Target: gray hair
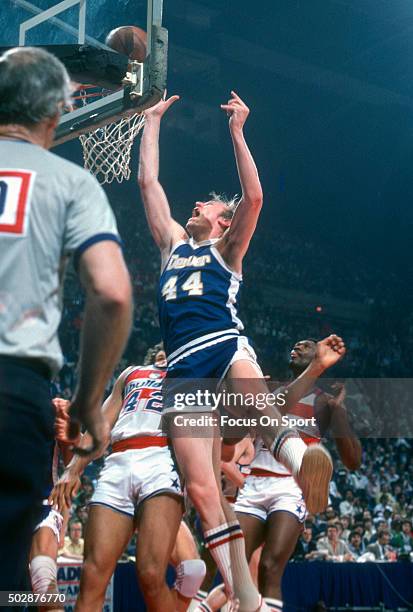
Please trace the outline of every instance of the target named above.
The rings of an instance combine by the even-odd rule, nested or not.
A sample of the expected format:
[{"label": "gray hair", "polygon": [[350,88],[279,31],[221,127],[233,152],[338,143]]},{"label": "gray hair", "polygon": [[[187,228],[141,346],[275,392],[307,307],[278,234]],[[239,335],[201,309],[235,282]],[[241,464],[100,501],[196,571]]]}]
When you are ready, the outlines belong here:
[{"label": "gray hair", "polygon": [[63,64],[54,55],[40,48],[28,47],[17,47],[9,50],[0,57],[0,124],[34,125],[47,118],[53,117],[60,112],[62,107],[70,102],[71,85],[69,76]]},{"label": "gray hair", "polygon": [[212,200],[224,204],[227,208],[223,214],[224,218],[232,219],[241,198],[238,194],[234,195],[232,198],[228,198],[225,194],[219,194],[212,190],[209,195],[211,196]]},{"label": "gray hair", "polygon": [[148,349],[144,359],[143,365],[153,365],[155,361],[155,358],[158,352],[163,351],[164,351],[164,347],[163,342],[161,342]]}]

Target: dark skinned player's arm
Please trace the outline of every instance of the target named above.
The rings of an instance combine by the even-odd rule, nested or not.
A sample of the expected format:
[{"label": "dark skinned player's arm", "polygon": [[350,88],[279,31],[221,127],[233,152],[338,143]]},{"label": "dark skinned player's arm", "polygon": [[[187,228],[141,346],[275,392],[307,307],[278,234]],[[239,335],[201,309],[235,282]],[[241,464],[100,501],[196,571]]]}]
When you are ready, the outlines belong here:
[{"label": "dark skinned player's arm", "polygon": [[292,381],[288,384],[278,388],[273,392],[276,394],[280,393],[284,395],[284,403],[281,408],[283,413],[288,413],[300,400],[312,390],[317,380],[322,374],[326,370],[334,365],[345,355],[346,349],[342,338],[332,333],[331,335],[316,343],[316,352],[315,356],[304,371]]},{"label": "dark skinned player's arm", "polygon": [[360,467],[362,455],[362,450],[360,442],[358,438],[353,431],[350,424],[341,391],[337,397],[325,393],[319,396],[316,406],[317,418],[322,434],[329,432],[335,441],[339,455],[344,465],[350,470],[354,471]]}]

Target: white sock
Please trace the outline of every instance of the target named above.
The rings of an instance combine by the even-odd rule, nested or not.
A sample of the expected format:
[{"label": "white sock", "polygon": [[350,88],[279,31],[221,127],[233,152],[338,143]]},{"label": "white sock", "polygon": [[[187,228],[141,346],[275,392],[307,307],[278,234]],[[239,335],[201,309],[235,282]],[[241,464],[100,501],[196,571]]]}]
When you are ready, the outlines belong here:
[{"label": "white sock", "polygon": [[225,584],[227,595],[231,600],[234,594],[233,579],[231,568],[231,559],[229,542],[234,529],[229,527],[228,523],[223,523],[217,527],[206,531],[204,534],[205,544],[214,560],[220,572]]},{"label": "white sock", "polygon": [[275,459],[280,462],[295,476],[300,470],[302,459],[307,447],[296,431],[291,429],[285,429],[273,443],[271,450]]},{"label": "white sock", "polygon": [[202,591],[204,590],[199,589],[195,597],[196,600],[203,600],[207,597],[208,593],[207,591]]},{"label": "white sock", "polygon": [[231,565],[234,585],[235,596],[240,601],[240,609],[255,612],[259,606],[261,599],[260,595],[255,585],[252,580],[248,564],[246,559],[245,546],[245,540],[240,525],[238,521],[233,521],[228,524],[230,528],[236,529],[233,532],[232,538],[229,543],[230,545]]},{"label": "white sock", "polygon": [[277,612],[282,612],[283,608],[283,603],[280,599],[270,598],[264,597],[264,602],[267,604],[267,608],[272,611]]},{"label": "white sock", "polygon": [[33,592],[43,594],[47,593],[50,587],[57,589],[57,564],[51,557],[44,555],[37,555],[30,563],[30,573]]}]

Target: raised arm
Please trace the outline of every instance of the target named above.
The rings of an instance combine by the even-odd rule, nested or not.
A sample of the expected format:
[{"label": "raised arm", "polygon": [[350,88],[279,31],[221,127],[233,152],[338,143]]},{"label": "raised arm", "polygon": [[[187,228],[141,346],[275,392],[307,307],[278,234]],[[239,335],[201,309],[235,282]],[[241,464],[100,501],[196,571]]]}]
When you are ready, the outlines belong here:
[{"label": "raised arm", "polygon": [[359,439],[353,431],[349,421],[347,411],[344,403],[346,394],[344,385],[342,385],[337,396],[328,397],[327,402],[327,408],[329,412],[330,422],[330,431],[335,440],[340,457],[344,465],[351,470],[358,470],[361,464],[362,454],[361,445]]},{"label": "raised arm", "polygon": [[185,237],[185,230],[172,218],[169,204],[165,193],[158,179],[159,171],[159,141],[160,125],[162,117],[168,108],[180,97],[172,96],[166,100],[161,100],[154,106],[145,111],[145,124],[140,146],[140,154],[138,176],[138,181],[149,227],[155,241],[162,253],[170,251],[174,243]]},{"label": "raised arm", "polygon": [[315,357],[303,372],[289,384],[284,387],[279,388],[276,393],[284,392],[285,396],[285,405],[282,412],[287,413],[306,395],[310,392],[318,378],[328,369],[337,363],[345,355],[346,351],[345,344],[341,337],[331,333],[331,335],[320,341],[317,344]]},{"label": "raised arm", "polygon": [[245,140],[243,132],[243,127],[249,114],[249,109],[237,94],[232,90],[231,97],[227,104],[222,104],[221,108],[226,111],[229,117],[229,125],[242,193],[240,200],[230,226],[223,238],[217,246],[225,260],[232,268],[239,272],[241,271],[242,260],[248,248],[251,239],[255,230],[263,199],[262,189],[254,160]]}]

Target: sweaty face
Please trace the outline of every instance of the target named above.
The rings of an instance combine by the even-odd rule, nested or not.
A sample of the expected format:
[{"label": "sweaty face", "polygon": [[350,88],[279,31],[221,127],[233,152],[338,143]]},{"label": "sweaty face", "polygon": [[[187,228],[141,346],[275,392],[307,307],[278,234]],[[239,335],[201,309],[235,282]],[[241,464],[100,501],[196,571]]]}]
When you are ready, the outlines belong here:
[{"label": "sweaty face", "polygon": [[212,200],[205,202],[197,201],[192,211],[192,216],[187,220],[186,228],[189,234],[193,235],[194,230],[197,234],[199,231],[211,233],[215,229],[219,229],[219,221],[224,221],[223,214],[227,208],[225,204]]},{"label": "sweaty face", "polygon": [[296,343],[293,348],[290,354],[290,364],[296,366],[300,368],[306,368],[310,363],[314,359],[316,351],[316,343],[311,340],[303,340]]}]

